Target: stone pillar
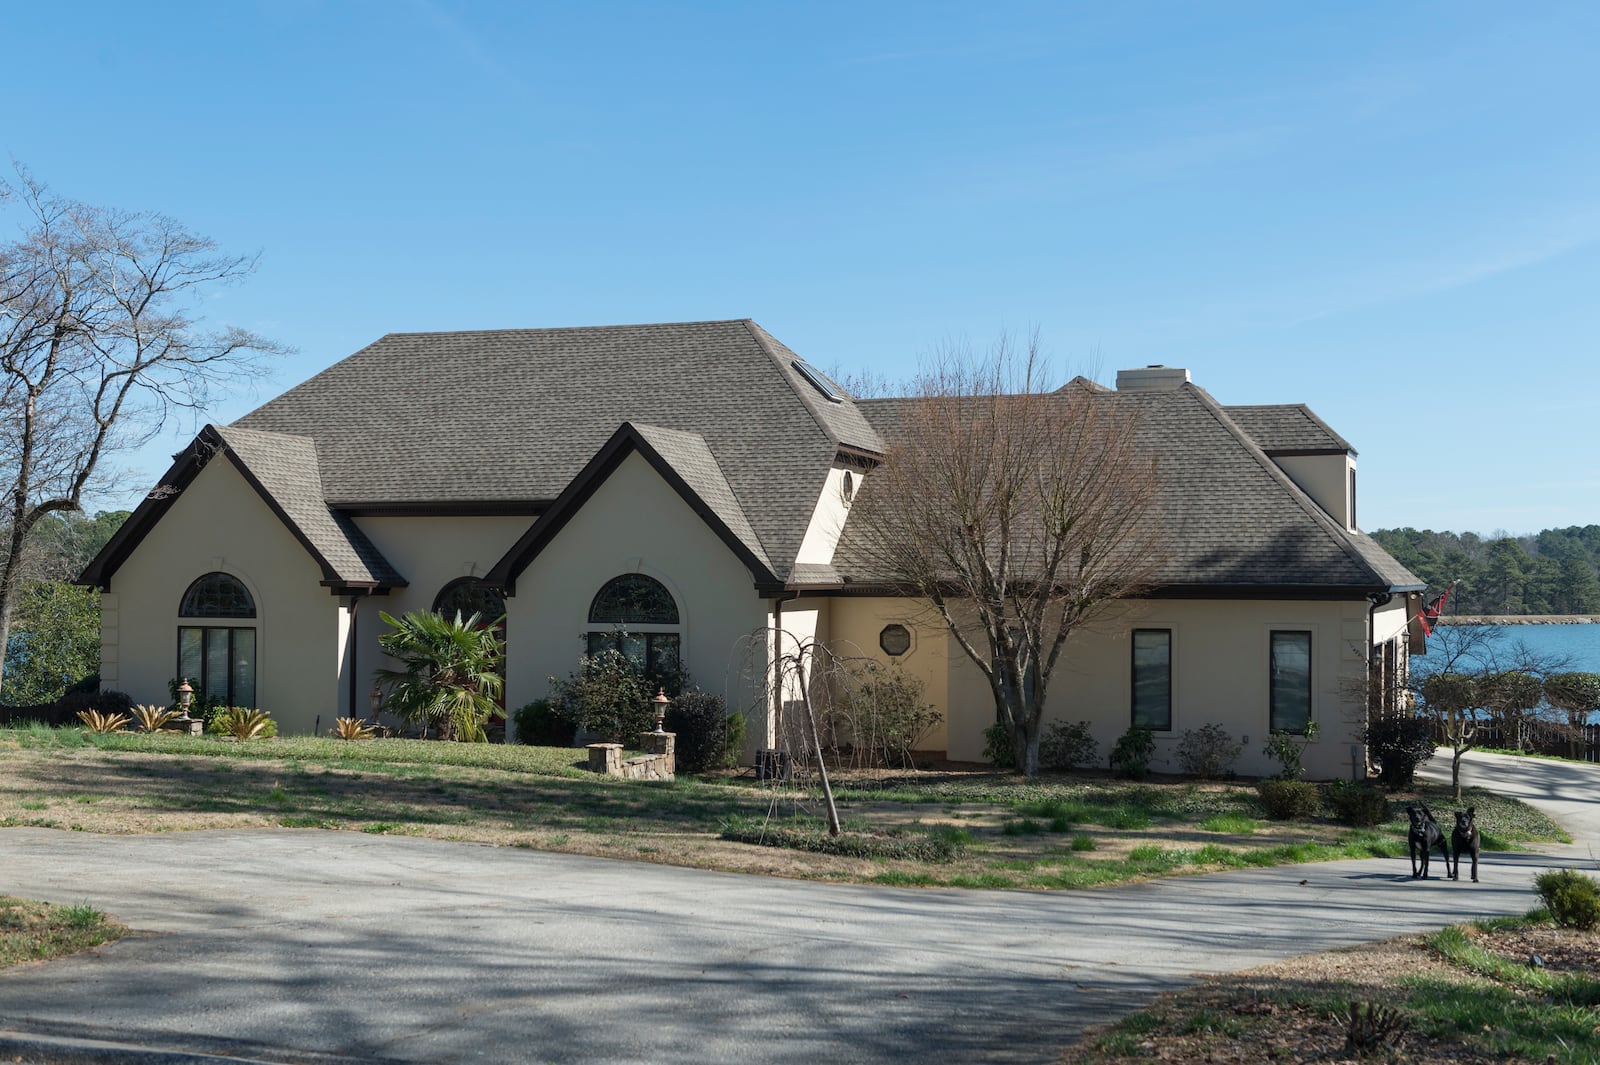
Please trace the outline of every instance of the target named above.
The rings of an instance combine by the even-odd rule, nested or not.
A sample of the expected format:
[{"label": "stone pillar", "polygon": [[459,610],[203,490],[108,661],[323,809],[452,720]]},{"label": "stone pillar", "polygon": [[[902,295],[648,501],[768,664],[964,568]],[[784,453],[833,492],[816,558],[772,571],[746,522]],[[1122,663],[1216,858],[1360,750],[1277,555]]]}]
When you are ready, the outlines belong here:
[{"label": "stone pillar", "polygon": [[588,757],[588,767],[590,771],[606,775],[621,775],[621,757],[623,745],[616,743],[593,743],[587,745]]},{"label": "stone pillar", "polygon": [[650,731],[640,734],[641,749],[648,754],[663,757],[665,771],[669,779],[675,776],[675,733]]}]

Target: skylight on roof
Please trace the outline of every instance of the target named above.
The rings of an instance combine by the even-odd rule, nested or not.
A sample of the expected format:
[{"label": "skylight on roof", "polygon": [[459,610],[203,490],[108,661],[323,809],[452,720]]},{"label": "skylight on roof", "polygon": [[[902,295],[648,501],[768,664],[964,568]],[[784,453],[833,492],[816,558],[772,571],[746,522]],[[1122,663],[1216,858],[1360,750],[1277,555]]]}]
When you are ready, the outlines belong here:
[{"label": "skylight on roof", "polygon": [[792,366],[814,387],[826,398],[832,402],[842,402],[844,398],[843,394],[819,371],[804,360],[796,358],[792,362]]}]

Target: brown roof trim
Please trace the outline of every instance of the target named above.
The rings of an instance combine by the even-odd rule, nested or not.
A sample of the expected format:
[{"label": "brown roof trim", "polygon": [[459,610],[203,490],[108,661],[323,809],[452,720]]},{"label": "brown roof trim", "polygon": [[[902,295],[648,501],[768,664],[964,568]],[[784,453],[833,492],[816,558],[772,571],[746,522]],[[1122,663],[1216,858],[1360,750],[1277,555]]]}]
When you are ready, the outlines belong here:
[{"label": "brown roof trim", "polygon": [[836,461],[840,461],[865,468],[875,466],[883,460],[883,454],[848,445],[838,444],[836,450]]},{"label": "brown roof trim", "polygon": [[432,501],[426,500],[391,502],[375,501],[329,502],[330,508],[342,514],[354,517],[472,516],[539,516],[553,505],[552,499],[535,500],[488,500]]},{"label": "brown roof trim", "polygon": [[1168,585],[1151,588],[1141,593],[1140,598],[1171,599],[1273,600],[1280,599],[1330,601],[1360,599],[1377,592],[1403,592],[1413,590],[1413,586],[1363,585],[1327,586],[1305,585],[1246,585],[1203,584],[1199,585]]},{"label": "brown roof trim", "polygon": [[114,574],[204,468],[218,455],[225,455],[233,467],[307,552],[322,572],[321,585],[335,589],[350,587],[384,588],[404,586],[406,582],[347,582],[338,572],[212,425],[207,425],[178,457],[157,490],[166,489],[159,499],[147,497],[79,577],[77,583],[95,586],[106,592]]},{"label": "brown roof trim", "polygon": [[1264,449],[1264,453],[1273,458],[1286,457],[1341,456],[1354,456],[1355,452],[1350,449],[1327,448],[1323,449],[1303,448],[1305,449]]},{"label": "brown roof trim", "polygon": [[73,583],[109,591],[111,578],[207,463],[214,453],[211,448],[202,446],[204,433],[175,455],[173,465]]},{"label": "brown roof trim", "polygon": [[625,421],[605,443],[544,513],[487,573],[483,579],[504,589],[508,595],[514,594],[516,579],[579,511],[629,454],[638,453],[708,526],[750,571],[758,588],[770,587],[783,588],[782,583],[729,528],[632,424]]}]

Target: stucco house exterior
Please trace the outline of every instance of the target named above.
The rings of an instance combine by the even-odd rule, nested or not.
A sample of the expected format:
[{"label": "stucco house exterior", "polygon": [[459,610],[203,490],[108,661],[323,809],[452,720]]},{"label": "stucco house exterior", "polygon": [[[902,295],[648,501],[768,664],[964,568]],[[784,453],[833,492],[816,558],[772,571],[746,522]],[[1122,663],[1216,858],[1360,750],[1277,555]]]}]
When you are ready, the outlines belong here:
[{"label": "stucco house exterior", "polygon": [[[290,735],[366,713],[384,611],[504,609],[508,708],[546,695],[548,677],[571,674],[582,651],[618,641],[641,662],[679,669],[747,714],[752,748],[777,743],[784,707],[760,683],[777,630],[847,646],[918,677],[946,720],[923,746],[976,761],[995,710],[986,682],[923,604],[876,581],[848,521],[853,498],[869,489],[900,400],[856,401],[751,320],[630,326],[389,335],[234,422],[203,430],[80,579],[102,590],[102,683],[142,702],[165,702],[169,679],[182,675],[215,697],[268,709]],[[1320,722],[1305,761],[1312,775],[1347,776],[1362,760],[1353,735],[1363,712],[1362,678],[1397,693],[1422,584],[1355,527],[1355,450],[1303,405],[1223,407],[1178,369],[1124,370],[1103,401],[1137,405],[1143,437],[1159,456],[1168,553],[1148,593],[1118,605],[1073,641],[1051,687],[1052,718],[1090,721],[1104,750],[1135,720],[1155,728],[1159,769],[1184,731],[1215,721],[1247,741],[1240,772],[1271,771],[1259,748],[1271,727]]]}]

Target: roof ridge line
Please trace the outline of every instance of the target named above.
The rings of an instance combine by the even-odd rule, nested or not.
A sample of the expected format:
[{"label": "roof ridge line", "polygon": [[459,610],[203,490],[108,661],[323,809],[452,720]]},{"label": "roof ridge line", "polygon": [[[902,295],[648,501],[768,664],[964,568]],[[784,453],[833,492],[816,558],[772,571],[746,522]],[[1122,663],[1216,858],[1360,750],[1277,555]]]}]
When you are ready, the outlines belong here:
[{"label": "roof ridge line", "polygon": [[425,330],[391,331],[378,338],[433,336],[476,336],[509,333],[537,333],[606,331],[675,326],[731,325],[751,322],[750,317],[740,318],[645,322],[599,325],[557,326],[529,326],[458,330]]},{"label": "roof ridge line", "polygon": [[[824,439],[837,449],[841,445],[841,441],[830,429],[827,422],[815,405],[814,398],[798,388],[784,365],[784,359],[767,341],[763,335],[765,331],[751,319],[744,319],[743,323],[760,351],[767,355],[778,372],[783,382],[790,391],[801,403],[821,431]],[[801,357],[795,352],[796,359]]]}]

